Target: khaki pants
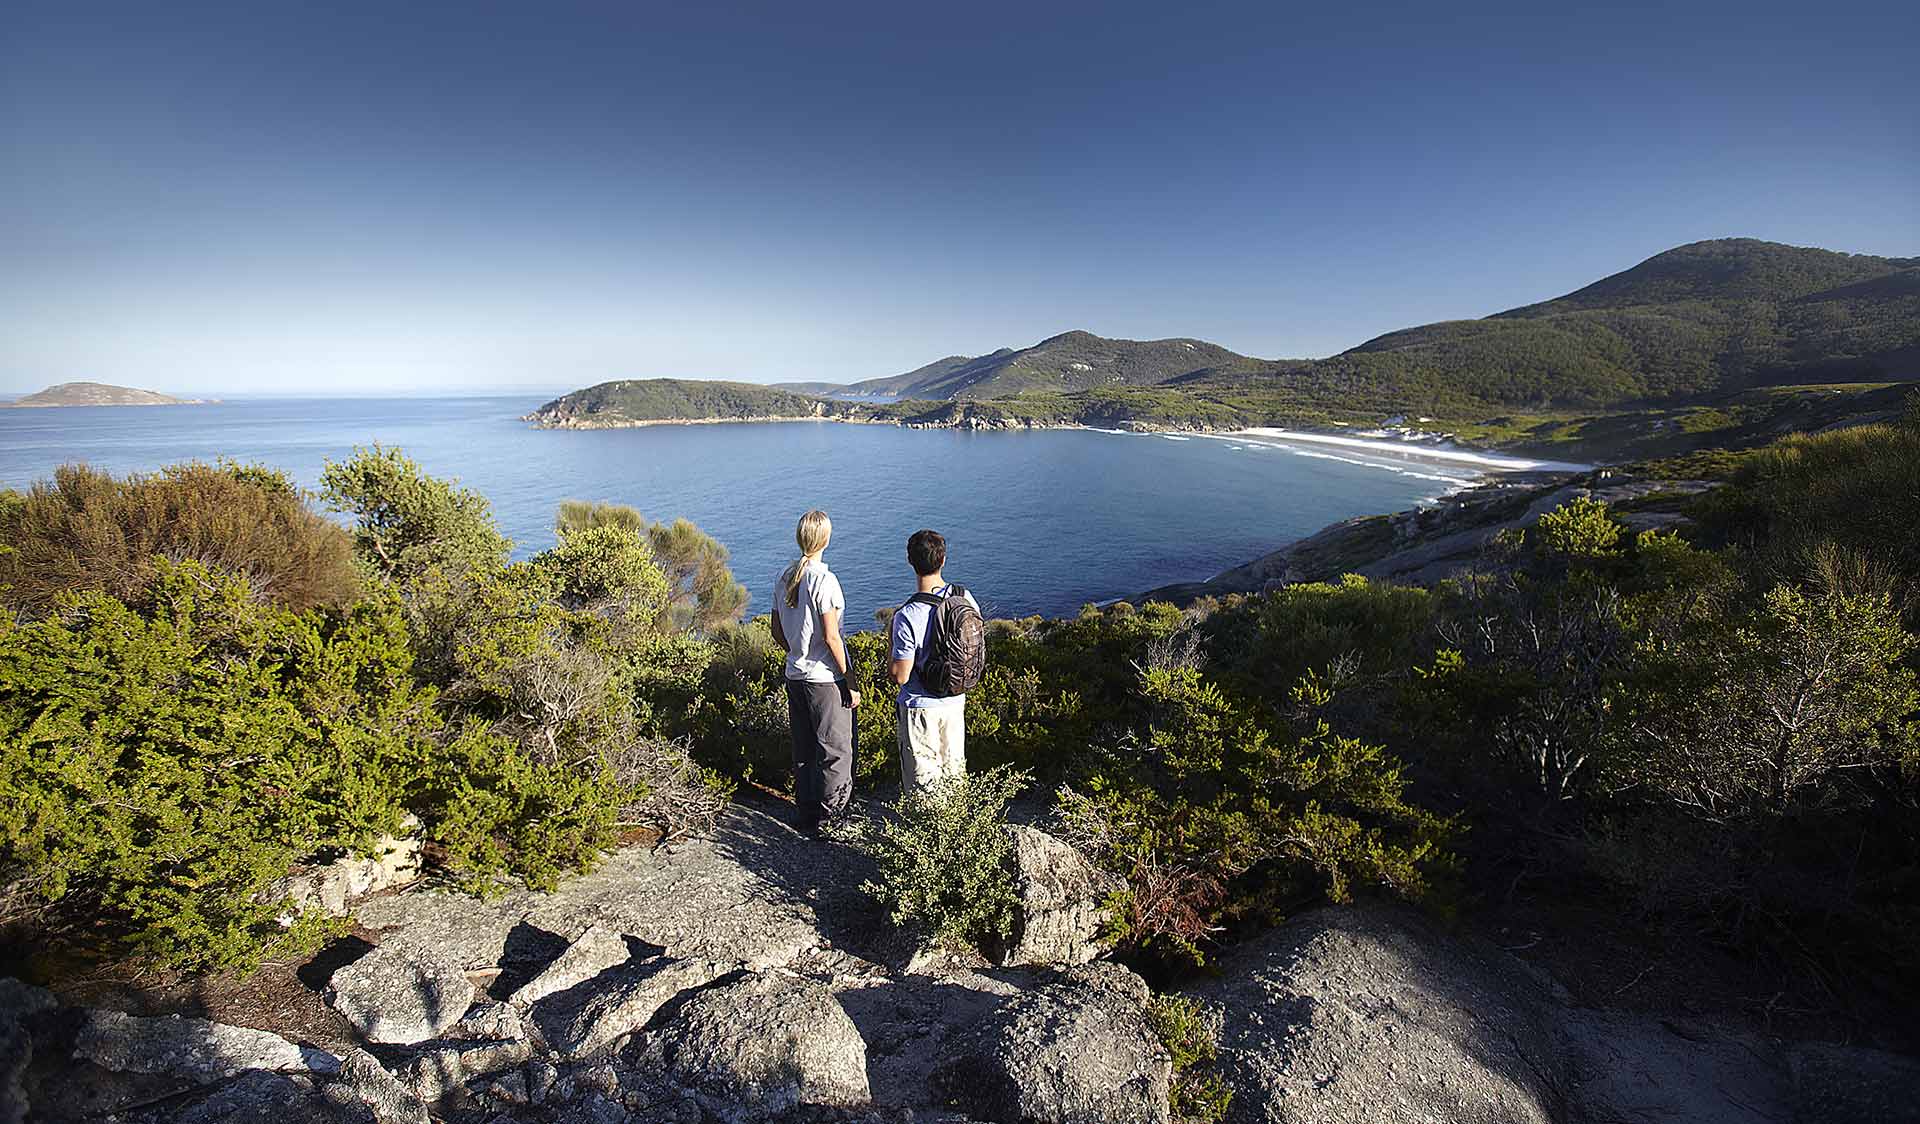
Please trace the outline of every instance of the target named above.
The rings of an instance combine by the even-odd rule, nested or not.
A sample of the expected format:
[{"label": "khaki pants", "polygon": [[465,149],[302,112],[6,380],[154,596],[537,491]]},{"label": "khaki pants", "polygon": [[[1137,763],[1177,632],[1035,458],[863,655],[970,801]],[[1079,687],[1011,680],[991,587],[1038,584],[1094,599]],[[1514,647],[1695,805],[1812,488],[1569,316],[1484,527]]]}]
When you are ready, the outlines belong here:
[{"label": "khaki pants", "polygon": [[964,710],[963,706],[903,707],[899,708],[899,742],[904,791],[926,790],[945,780],[964,776],[966,772],[965,755]]}]

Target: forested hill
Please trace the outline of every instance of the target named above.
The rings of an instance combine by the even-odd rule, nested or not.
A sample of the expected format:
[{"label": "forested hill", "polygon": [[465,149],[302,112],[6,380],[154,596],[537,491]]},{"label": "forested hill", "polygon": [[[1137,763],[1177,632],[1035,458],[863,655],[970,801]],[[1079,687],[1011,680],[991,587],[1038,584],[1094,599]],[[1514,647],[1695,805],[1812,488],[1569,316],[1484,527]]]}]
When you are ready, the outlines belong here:
[{"label": "forested hill", "polygon": [[1629,401],[1657,402],[1769,384],[1899,378],[1920,372],[1920,260],[1851,255],[1740,238],[1684,245],[1556,299],[1476,320],[1444,322],[1388,333],[1328,360],[1274,365],[1239,382],[1284,384],[1317,398],[1351,391],[1430,412],[1453,412],[1465,405],[1598,407]]},{"label": "forested hill", "polygon": [[1069,392],[1103,387],[1155,385],[1211,371],[1250,371],[1258,368],[1259,362],[1203,340],[1185,338],[1144,341],[1104,338],[1085,331],[1068,331],[1021,350],[1004,348],[976,358],[948,357],[906,374],[857,383],[844,389],[845,393],[882,393],[917,399],[972,399],[995,398],[1034,392]]},{"label": "forested hill", "polygon": [[524,418],[546,428],[598,428],[666,421],[691,422],[836,416],[835,406],[820,399],[761,385],[720,381],[652,379],[610,381],[570,393],[541,407]]}]

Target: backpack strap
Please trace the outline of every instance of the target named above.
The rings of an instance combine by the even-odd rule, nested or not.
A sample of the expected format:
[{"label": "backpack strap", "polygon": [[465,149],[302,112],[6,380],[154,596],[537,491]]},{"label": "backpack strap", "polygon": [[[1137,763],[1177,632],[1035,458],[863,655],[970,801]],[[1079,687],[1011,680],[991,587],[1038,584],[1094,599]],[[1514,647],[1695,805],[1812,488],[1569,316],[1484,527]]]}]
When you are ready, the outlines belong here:
[{"label": "backpack strap", "polygon": [[902,605],[902,609],[908,604],[919,603],[928,605],[936,609],[942,605],[943,598],[934,594],[926,592],[916,592]]}]

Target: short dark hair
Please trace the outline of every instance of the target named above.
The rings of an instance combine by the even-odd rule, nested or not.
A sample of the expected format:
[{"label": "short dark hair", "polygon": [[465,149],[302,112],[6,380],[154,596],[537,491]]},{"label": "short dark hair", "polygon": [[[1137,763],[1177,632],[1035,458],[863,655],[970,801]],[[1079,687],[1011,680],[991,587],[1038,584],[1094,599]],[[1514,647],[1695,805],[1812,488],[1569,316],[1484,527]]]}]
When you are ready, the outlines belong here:
[{"label": "short dark hair", "polygon": [[938,533],[929,529],[921,529],[910,536],[907,546],[907,557],[916,573],[923,576],[941,572],[946,558],[946,540]]}]

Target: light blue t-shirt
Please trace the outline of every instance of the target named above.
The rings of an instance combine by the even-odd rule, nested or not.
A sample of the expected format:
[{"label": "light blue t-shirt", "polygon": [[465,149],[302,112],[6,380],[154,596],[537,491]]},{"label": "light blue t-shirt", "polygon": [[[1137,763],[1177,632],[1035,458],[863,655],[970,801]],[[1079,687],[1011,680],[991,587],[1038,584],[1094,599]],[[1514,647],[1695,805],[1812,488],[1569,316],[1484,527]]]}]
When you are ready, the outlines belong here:
[{"label": "light blue t-shirt", "polygon": [[[921,682],[920,673],[928,654],[927,638],[935,607],[918,601],[910,601],[893,613],[891,629],[891,658],[895,660],[912,659],[914,669],[908,681],[900,690],[900,704],[911,708],[934,707],[964,707],[965,695],[935,696],[927,693]],[[944,585],[932,591],[937,596],[944,596],[950,585]],[[978,611],[978,603],[968,592],[965,597]]]},{"label": "light blue t-shirt", "polygon": [[781,581],[775,580],[773,606],[790,647],[785,667],[785,679],[830,684],[840,678],[829,651],[821,614],[844,611],[844,599],[840,583],[823,562],[815,560],[803,570],[798,586],[798,605],[789,607]]}]

